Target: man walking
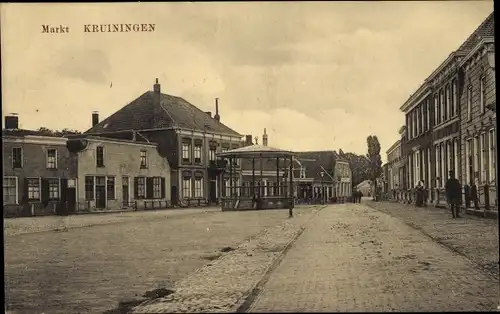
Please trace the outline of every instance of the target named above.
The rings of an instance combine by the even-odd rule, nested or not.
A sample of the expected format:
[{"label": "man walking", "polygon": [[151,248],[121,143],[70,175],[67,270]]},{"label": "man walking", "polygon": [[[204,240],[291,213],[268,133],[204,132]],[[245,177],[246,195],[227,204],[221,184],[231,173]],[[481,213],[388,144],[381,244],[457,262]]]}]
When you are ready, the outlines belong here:
[{"label": "man walking", "polygon": [[459,208],[461,192],[461,187],[459,181],[454,177],[454,173],[453,171],[449,171],[449,178],[446,182],[445,187],[447,200],[451,210],[453,218],[460,218],[459,213]]}]

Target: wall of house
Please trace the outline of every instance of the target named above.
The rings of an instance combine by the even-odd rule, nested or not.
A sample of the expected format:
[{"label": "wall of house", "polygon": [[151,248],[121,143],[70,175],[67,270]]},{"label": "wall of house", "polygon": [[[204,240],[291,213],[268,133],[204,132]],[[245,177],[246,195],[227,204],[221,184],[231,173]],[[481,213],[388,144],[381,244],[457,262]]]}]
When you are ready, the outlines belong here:
[{"label": "wall of house", "polygon": [[[460,141],[462,146],[461,157],[461,181],[463,185],[470,184],[470,180],[474,182],[478,188],[481,204],[485,203],[484,187],[487,183],[490,187],[489,200],[491,205],[497,203],[496,194],[496,188],[497,184],[496,169],[497,154],[496,147],[496,114],[486,108],[482,111],[481,102],[481,80],[484,76],[484,104],[485,106],[496,101],[495,73],[490,67],[488,62],[486,53],[479,51],[464,66],[464,91],[460,100],[461,114],[460,125],[462,130]],[[471,115],[468,114],[468,90],[470,86],[472,92]]]},{"label": "wall of house", "polygon": [[[17,204],[8,201],[4,198],[4,212],[6,211],[10,214],[16,214],[29,215],[32,209],[30,204],[34,204],[33,210],[35,214],[51,213],[55,211],[55,202],[62,200],[64,201],[65,197],[67,179],[72,179],[76,178],[76,156],[72,155],[67,149],[65,139],[53,139],[49,138],[45,140],[29,140],[32,142],[27,144],[25,138],[3,138],[2,151],[4,183],[6,178],[15,178],[17,194]],[[42,179],[59,179],[58,198],[49,202],[45,199],[48,194],[47,187],[42,184]],[[28,199],[27,178],[39,178],[39,199]],[[47,169],[47,149],[57,149],[57,167],[54,169]],[[13,148],[22,148],[22,163],[20,168],[13,168]]]},{"label": "wall of house", "polygon": [[337,183],[336,186],[335,196],[347,197],[352,195],[352,173],[348,162],[336,161],[334,169],[334,178],[338,180],[339,177],[341,181]]},{"label": "wall of house", "polygon": [[[150,201],[153,199],[146,197],[143,199],[136,196],[135,177],[159,177],[164,178],[164,197],[155,198],[154,201],[166,201],[171,202],[171,170],[167,160],[158,153],[157,147],[153,146],[136,143],[116,142],[104,140],[87,139],[88,143],[87,147],[78,153],[78,178],[77,187],[78,202],[81,204],[89,204],[88,210],[95,210],[97,205],[95,199],[96,195],[94,190],[94,199],[86,199],[86,188],[85,184],[86,176],[105,176],[114,177],[115,193],[115,197],[106,201],[106,209],[120,209],[127,206],[122,203],[128,201],[137,201],[138,208],[144,208],[144,201]],[[98,145],[104,147],[104,167],[97,166],[96,159],[96,153]],[[123,177],[128,177],[128,183],[129,199],[124,199]],[[141,167],[141,150],[147,151],[147,167]],[[94,186],[96,182],[94,177]]]}]

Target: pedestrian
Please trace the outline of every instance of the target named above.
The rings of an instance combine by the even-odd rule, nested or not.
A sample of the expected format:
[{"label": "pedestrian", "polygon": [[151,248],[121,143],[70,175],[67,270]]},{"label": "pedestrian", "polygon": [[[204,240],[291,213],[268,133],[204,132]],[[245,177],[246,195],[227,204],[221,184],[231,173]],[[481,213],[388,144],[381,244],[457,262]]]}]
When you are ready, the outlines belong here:
[{"label": "pedestrian", "polygon": [[289,218],[292,218],[293,216],[293,212],[294,202],[292,198],[291,200],[289,200],[288,204],[289,214]]},{"label": "pedestrian", "polygon": [[361,203],[362,198],[363,194],[359,189],[357,192],[358,203]]},{"label": "pedestrian", "polygon": [[464,191],[465,205],[465,209],[470,208],[471,194],[470,186],[466,184],[464,187]]},{"label": "pedestrian", "polygon": [[423,203],[423,188],[422,181],[419,181],[417,184],[415,191],[416,195],[415,199],[415,203],[417,207],[422,207]]},{"label": "pedestrian", "polygon": [[479,210],[479,200],[477,187],[475,183],[473,182],[471,182],[471,187],[470,191],[471,201],[472,201],[474,205],[474,209]]},{"label": "pedestrian", "polygon": [[449,171],[449,179],[446,181],[445,188],[447,200],[448,203],[452,212],[452,218],[460,218],[459,213],[459,208],[461,192],[461,187],[459,182],[454,176],[454,171]]}]

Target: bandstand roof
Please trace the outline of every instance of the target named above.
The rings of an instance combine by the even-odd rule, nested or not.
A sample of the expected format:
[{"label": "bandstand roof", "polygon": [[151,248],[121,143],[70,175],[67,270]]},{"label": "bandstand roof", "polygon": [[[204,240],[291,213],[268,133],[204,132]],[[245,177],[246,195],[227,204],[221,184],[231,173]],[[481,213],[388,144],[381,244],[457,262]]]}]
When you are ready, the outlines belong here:
[{"label": "bandstand roof", "polygon": [[286,157],[293,156],[294,152],[271,147],[267,146],[259,145],[253,144],[255,145],[251,145],[223,152],[218,153],[215,155],[222,157],[245,157],[249,158],[254,157]]}]

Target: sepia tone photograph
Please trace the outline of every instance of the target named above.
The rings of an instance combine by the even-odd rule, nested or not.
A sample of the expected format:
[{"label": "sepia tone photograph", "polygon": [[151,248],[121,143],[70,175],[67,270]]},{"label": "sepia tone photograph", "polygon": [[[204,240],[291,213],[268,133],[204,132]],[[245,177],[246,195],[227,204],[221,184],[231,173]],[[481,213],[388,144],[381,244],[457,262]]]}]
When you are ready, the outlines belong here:
[{"label": "sepia tone photograph", "polygon": [[499,239],[494,1],[347,1],[56,3],[0,3],[0,23],[5,313],[104,313],[389,312],[500,311]]}]

